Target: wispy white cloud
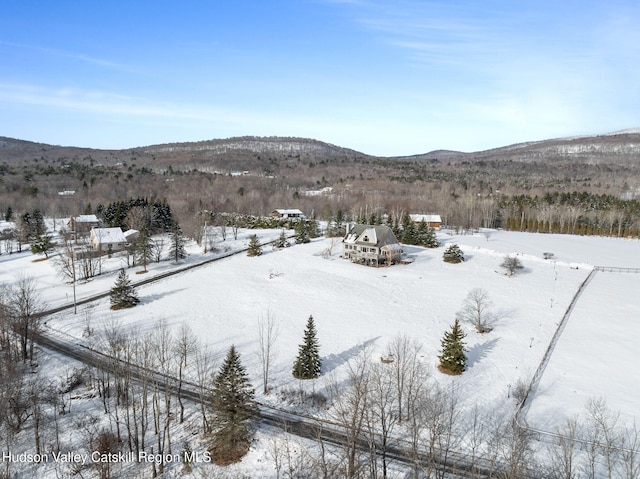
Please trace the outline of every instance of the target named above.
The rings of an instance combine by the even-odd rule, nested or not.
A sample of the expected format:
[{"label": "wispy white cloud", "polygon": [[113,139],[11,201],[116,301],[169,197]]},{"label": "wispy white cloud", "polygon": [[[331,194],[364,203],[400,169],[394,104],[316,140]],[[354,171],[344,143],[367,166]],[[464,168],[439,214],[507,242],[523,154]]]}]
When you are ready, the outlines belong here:
[{"label": "wispy white cloud", "polygon": [[489,5],[465,1],[446,2],[406,0],[391,3],[383,0],[372,0],[349,11],[355,21],[378,37],[381,41],[397,49],[400,57],[425,75],[424,86],[439,93],[438,105],[452,112],[450,120],[457,114],[496,126],[502,125],[505,132],[529,128],[554,128],[560,133],[569,128],[584,129],[583,125],[607,124],[615,117],[634,118],[629,112],[639,107],[640,97],[634,84],[640,80],[640,31],[636,28],[640,17],[640,7],[625,1],[615,1],[610,5],[589,2],[578,11],[559,4],[520,7],[506,2],[493,2]]},{"label": "wispy white cloud", "polygon": [[35,51],[51,56],[62,57],[110,69],[121,71],[132,71],[136,69],[131,66],[97,57],[77,52],[48,47],[10,42],[0,40],[0,46],[10,47],[11,48]]},{"label": "wispy white cloud", "polygon": [[12,105],[21,111],[34,106],[39,112],[45,109],[61,114],[73,113],[88,114],[91,121],[99,122],[107,118],[115,119],[125,124],[136,122],[155,122],[159,124],[189,126],[198,129],[206,128],[206,126],[224,124],[230,131],[237,127],[236,134],[243,135],[249,131],[267,134],[295,134],[306,130],[307,136],[313,136],[313,128],[347,130],[349,125],[341,123],[334,118],[330,119],[315,118],[310,114],[293,114],[285,115],[263,110],[257,111],[207,103],[189,104],[173,102],[164,102],[146,98],[130,96],[112,92],[83,90],[75,88],[50,88],[37,85],[0,83],[0,103],[6,107]]}]

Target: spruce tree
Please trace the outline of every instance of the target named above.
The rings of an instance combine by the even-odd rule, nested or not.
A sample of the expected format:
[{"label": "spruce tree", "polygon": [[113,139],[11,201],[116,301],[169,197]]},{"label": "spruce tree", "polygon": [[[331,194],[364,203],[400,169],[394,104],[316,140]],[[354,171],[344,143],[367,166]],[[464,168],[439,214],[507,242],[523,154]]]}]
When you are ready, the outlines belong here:
[{"label": "spruce tree", "polygon": [[275,249],[279,249],[291,246],[283,229],[278,239],[274,242],[273,248]]},{"label": "spruce tree", "polygon": [[452,244],[447,247],[443,254],[443,260],[444,262],[456,264],[464,261],[464,254],[457,244]]},{"label": "spruce tree", "polygon": [[445,332],[444,336],[441,342],[442,351],[439,357],[440,362],[439,369],[444,372],[455,375],[461,374],[466,368],[466,362],[467,358],[465,352],[465,344],[463,341],[465,335],[460,326],[457,318],[449,331]]},{"label": "spruce tree", "polygon": [[306,221],[300,220],[296,222],[294,229],[295,233],[295,241],[297,244],[310,243],[310,236]]},{"label": "spruce tree", "polygon": [[426,222],[422,221],[418,227],[416,233],[416,243],[421,246],[429,248],[437,248],[439,245],[434,228],[428,226]]},{"label": "spruce tree", "polygon": [[212,449],[215,462],[222,465],[230,464],[239,461],[249,449],[251,438],[251,420],[255,413],[254,398],[254,391],[250,383],[245,369],[241,363],[239,354],[232,345],[214,381],[211,406],[214,417],[214,427]]},{"label": "spruce tree", "polygon": [[408,213],[404,213],[402,220],[402,228],[401,243],[409,245],[414,245],[418,244],[417,231],[415,226]]},{"label": "spruce tree", "polygon": [[262,255],[262,248],[257,237],[258,236],[254,234],[250,236],[250,240],[247,253],[248,256],[258,256]]},{"label": "spruce tree", "polygon": [[186,241],[181,229],[177,222],[173,222],[171,227],[170,236],[171,247],[170,250],[170,256],[176,263],[183,259],[187,258],[187,254],[185,250],[185,245]]},{"label": "spruce tree", "polygon": [[293,376],[298,379],[313,379],[319,377],[321,370],[321,362],[319,354],[319,344],[316,335],[316,330],[313,316],[309,316],[304,333],[304,340],[303,344],[299,345],[299,351],[293,367]]},{"label": "spruce tree", "polygon": [[147,271],[147,265],[153,260],[154,248],[148,228],[146,226],[141,228],[135,246],[136,251],[137,261],[142,264],[145,272]]},{"label": "spruce tree", "polygon": [[121,270],[115,284],[110,291],[110,295],[111,309],[115,310],[120,309],[133,307],[139,303],[139,300],[135,291],[124,269]]},{"label": "spruce tree", "polygon": [[52,241],[52,237],[47,235],[42,236],[36,236],[33,241],[30,248],[33,254],[44,254],[47,259],[49,252],[53,249],[54,245]]}]

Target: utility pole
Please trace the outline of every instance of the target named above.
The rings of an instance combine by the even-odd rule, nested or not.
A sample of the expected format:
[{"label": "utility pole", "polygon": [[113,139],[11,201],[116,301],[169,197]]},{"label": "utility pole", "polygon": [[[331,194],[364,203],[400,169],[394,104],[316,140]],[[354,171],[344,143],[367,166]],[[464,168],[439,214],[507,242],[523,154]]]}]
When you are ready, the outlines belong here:
[{"label": "utility pole", "polygon": [[74,314],[77,314],[76,288],[76,280],[75,259],[75,247],[72,247],[71,252],[72,272],[72,276],[73,282],[72,280],[73,288],[73,296]]}]

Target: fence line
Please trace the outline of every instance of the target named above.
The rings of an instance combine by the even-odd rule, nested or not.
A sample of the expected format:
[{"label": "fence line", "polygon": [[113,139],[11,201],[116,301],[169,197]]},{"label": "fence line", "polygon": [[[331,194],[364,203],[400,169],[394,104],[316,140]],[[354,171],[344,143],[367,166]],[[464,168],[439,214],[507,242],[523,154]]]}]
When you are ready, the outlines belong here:
[{"label": "fence line", "polygon": [[[527,423],[525,417],[530,405],[531,400],[530,396],[537,387],[540,380],[549,361],[553,351],[567,323],[577,301],[597,272],[632,273],[640,273],[640,268],[606,267],[608,266],[594,266],[592,270],[579,287],[558,326],[553,336],[540,364],[535,372],[523,399],[518,406],[514,419],[514,423],[519,429],[550,438],[568,438],[557,432],[546,431],[530,427]],[[592,441],[573,438],[575,442],[586,445],[604,446],[601,443]],[[631,449],[622,447],[611,447],[615,450],[625,452],[640,453],[640,450]]]},{"label": "fence line", "polygon": [[630,268],[618,267],[600,266],[596,266],[595,265],[594,270],[603,272],[626,273],[633,273],[637,274],[640,273],[640,268]]}]

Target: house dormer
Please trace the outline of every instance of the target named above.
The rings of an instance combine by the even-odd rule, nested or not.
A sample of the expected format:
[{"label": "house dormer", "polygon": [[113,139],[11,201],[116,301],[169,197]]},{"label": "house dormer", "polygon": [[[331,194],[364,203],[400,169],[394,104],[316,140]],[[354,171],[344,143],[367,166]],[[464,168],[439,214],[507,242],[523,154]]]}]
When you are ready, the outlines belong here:
[{"label": "house dormer", "polygon": [[368,244],[376,245],[378,242],[377,233],[376,235],[376,230],[373,226],[369,228],[365,229],[357,240],[359,242],[370,243]]}]

